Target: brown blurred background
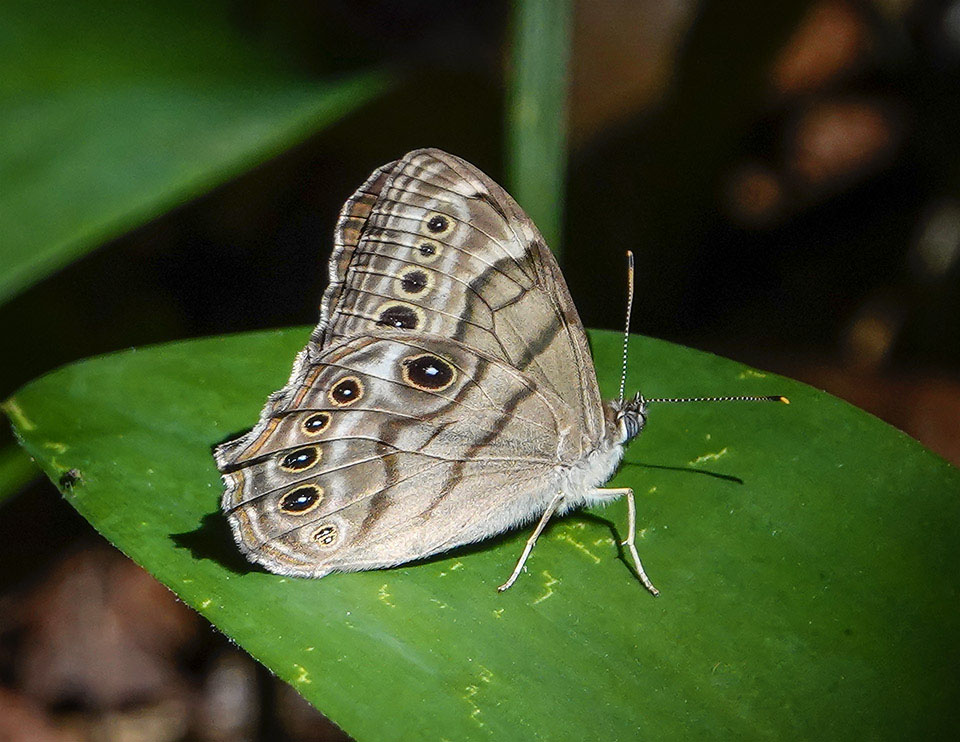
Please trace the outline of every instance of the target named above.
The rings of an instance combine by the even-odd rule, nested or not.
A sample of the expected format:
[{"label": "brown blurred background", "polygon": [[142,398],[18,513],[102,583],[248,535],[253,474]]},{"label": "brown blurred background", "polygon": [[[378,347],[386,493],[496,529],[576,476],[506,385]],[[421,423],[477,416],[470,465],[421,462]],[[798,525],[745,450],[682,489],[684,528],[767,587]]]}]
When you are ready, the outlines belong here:
[{"label": "brown blurred background", "polygon": [[[636,251],[639,271],[634,331],[710,350],[814,384],[874,413],[960,464],[960,149],[960,3],[907,0],[705,3],[688,0],[585,0],[577,4],[570,100],[571,147],[565,228],[565,273],[586,325],[618,329],[625,302],[608,288],[623,283],[625,248]],[[510,6],[502,2],[294,2],[283,4],[236,2],[236,24],[317,75],[370,64],[388,64],[403,80],[391,93],[337,126],[221,188],[106,246],[0,309],[17,345],[37,349],[8,360],[2,372],[3,393],[56,365],[100,352],[181,338],[313,322],[339,205],[373,168],[417,146],[437,146],[463,156],[502,181],[505,59]],[[342,740],[335,728],[92,532],[47,482],[37,482],[2,508],[0,529],[0,740]]]}]

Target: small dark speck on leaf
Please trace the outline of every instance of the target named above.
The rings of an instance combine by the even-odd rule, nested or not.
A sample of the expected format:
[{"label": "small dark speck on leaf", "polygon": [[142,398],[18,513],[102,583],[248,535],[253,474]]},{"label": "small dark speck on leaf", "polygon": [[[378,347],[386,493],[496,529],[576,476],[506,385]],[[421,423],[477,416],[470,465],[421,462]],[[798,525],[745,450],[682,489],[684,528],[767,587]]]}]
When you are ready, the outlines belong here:
[{"label": "small dark speck on leaf", "polygon": [[62,474],[58,481],[59,487],[62,490],[69,491],[78,483],[82,482],[82,476],[80,470],[76,468],[71,468]]}]

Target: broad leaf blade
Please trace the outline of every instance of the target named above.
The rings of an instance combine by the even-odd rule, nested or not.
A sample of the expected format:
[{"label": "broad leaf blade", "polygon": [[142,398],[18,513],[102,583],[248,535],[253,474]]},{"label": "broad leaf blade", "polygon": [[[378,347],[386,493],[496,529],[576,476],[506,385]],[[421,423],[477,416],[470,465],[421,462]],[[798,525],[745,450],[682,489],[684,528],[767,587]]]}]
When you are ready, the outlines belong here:
[{"label": "broad leaf blade", "polygon": [[[847,739],[949,738],[958,731],[958,569],[960,474],[917,443],[861,411],[808,387],[710,355],[640,337],[633,344],[631,373],[648,395],[786,393],[793,404],[660,407],[652,410],[647,430],[631,447],[615,485],[632,485],[638,494],[641,556],[662,597],[648,596],[617,555],[615,539],[624,535],[625,506],[566,517],[549,528],[516,586],[500,596],[494,588],[508,574],[526,535],[518,533],[423,563],[386,571],[330,576],[318,581],[287,579],[249,569],[238,557],[216,512],[221,487],[209,446],[252,424],[267,393],[280,386],[308,331],[300,329],[194,341],[126,352],[68,366],[28,385],[7,403],[24,444],[54,481],[68,468],[79,468],[83,478],[64,496],[107,537],[298,690],[357,739],[643,739],[719,737]],[[619,337],[595,332],[592,339],[606,394],[615,393]]]},{"label": "broad leaf blade", "polygon": [[53,4],[8,0],[0,6],[0,70],[0,183],[0,231],[3,247],[0,257],[0,303],[102,243],[270,157],[356,109],[387,87],[384,75],[369,72],[321,82],[287,68],[241,33],[227,3],[131,3],[118,0]]}]

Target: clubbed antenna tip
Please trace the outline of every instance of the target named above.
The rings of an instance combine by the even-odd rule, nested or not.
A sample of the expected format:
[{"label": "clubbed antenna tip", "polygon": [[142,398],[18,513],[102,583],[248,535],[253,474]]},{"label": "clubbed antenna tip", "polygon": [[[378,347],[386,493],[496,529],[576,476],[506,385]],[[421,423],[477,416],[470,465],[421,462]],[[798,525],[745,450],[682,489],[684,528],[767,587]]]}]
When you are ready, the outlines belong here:
[{"label": "clubbed antenna tip", "polygon": [[665,398],[645,398],[643,402],[650,403],[675,403],[698,402],[727,402],[732,401],[755,402],[778,402],[786,404],[790,404],[789,398],[781,395],[769,395],[765,396],[730,396],[708,397],[687,397]]}]

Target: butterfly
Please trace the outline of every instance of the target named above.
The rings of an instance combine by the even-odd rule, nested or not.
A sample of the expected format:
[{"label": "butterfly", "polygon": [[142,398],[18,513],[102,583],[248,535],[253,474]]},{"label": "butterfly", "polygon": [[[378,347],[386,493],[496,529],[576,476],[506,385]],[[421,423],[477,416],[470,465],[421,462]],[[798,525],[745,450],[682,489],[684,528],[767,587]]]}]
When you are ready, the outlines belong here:
[{"label": "butterfly", "polygon": [[337,226],[319,323],[295,361],[287,384],[269,397],[257,424],[247,434],[217,447],[214,455],[226,488],[221,503],[238,545],[248,559],[278,574],[318,578],[331,573],[391,567],[478,541],[537,519],[537,525],[503,591],[513,584],[549,518],[580,507],[627,497],[629,526],[625,545],[641,581],[652,594],[659,594],[645,573],[635,546],[635,502],[630,488],[602,488],[620,464],[625,445],[644,429],[649,401],[640,396],[603,402],[582,323],[557,264],[536,226],[504,189],[466,161],[436,149],[420,149],[377,169],[344,205]]}]

